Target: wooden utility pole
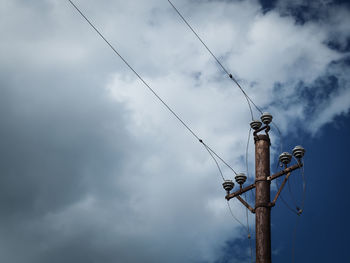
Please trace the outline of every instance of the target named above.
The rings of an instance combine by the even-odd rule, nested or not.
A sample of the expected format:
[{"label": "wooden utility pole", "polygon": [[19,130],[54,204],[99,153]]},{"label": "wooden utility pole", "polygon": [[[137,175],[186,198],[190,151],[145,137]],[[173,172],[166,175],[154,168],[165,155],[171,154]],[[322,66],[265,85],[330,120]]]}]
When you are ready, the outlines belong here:
[{"label": "wooden utility pole", "polygon": [[[252,121],[251,126],[254,131],[255,151],[255,182],[247,187],[242,187],[246,179],[245,174],[239,174],[235,177],[237,182],[240,186],[240,189],[232,193],[229,192],[234,188],[234,183],[230,180],[226,180],[223,185],[225,190],[227,191],[226,199],[229,200],[235,197],[255,215],[256,241],[256,263],[271,263],[271,208],[274,207],[277,200],[291,173],[293,171],[303,166],[301,160],[304,155],[305,150],[300,146],[296,146],[293,150],[293,156],[299,161],[295,165],[288,167],[288,165],[291,161],[292,155],[286,152],[282,153],[279,157],[279,161],[283,164],[285,169],[273,175],[270,175],[270,143],[269,132],[270,128],[269,124],[272,120],[272,116],[265,112],[261,117],[262,122],[265,124],[262,128],[262,123],[258,121]],[[272,202],[270,199],[270,187],[271,181],[285,175],[285,177]],[[255,188],[256,189],[255,200],[255,204],[254,208],[249,205],[248,202],[241,197],[242,194]],[[265,131],[265,134],[257,134],[263,131]],[[297,212],[300,214],[301,210]]]},{"label": "wooden utility pole", "polygon": [[255,226],[256,230],[256,262],[263,263],[271,262],[271,238],[270,217],[271,213],[270,192],[270,181],[267,180],[268,176],[270,176],[270,140],[268,134],[264,135],[259,135],[255,136],[255,172],[256,170],[255,179],[256,190],[255,201],[255,206],[256,222]]}]

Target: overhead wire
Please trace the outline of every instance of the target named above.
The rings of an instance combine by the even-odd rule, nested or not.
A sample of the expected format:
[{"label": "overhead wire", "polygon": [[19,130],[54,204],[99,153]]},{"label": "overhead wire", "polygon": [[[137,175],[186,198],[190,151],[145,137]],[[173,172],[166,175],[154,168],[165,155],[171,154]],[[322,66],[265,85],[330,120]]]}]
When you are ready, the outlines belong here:
[{"label": "overhead wire", "polygon": [[[252,128],[250,127],[248,134],[248,136],[246,148],[245,159],[246,167],[246,171],[248,182],[250,178],[249,173],[248,156],[248,151],[250,139],[251,132]],[[248,210],[248,208],[246,208],[246,218],[247,222],[248,234],[250,249],[250,254],[252,262],[253,262],[253,251],[251,242],[251,235],[249,227]],[[254,198],[254,196],[253,191],[250,191],[252,198],[253,200]],[[247,197],[245,192],[244,195],[246,200],[244,201],[247,201]]]},{"label": "overhead wire", "polygon": [[297,209],[298,211],[298,205],[295,197],[291,189],[290,183],[290,179],[288,179],[287,183],[288,187],[288,191],[294,204],[294,205]]},{"label": "overhead wire", "polygon": [[[194,29],[188,22],[181,13],[176,7],[170,0],[168,0],[169,3],[182,20],[193,33],[196,37],[210,54],[222,69],[237,86],[241,91],[245,97],[246,98],[250,113],[252,120],[254,120],[254,115],[251,106],[251,103],[261,115],[263,113],[262,109],[258,106],[256,104],[245,91],[239,83],[227,69],[220,61],[211,50]],[[280,139],[280,149],[282,153],[283,145],[283,141],[282,134],[278,126],[278,125],[273,122],[272,123],[276,128],[278,132]]]},{"label": "overhead wire", "polygon": [[272,124],[276,129],[278,133],[280,142],[280,151],[282,154],[283,150],[283,138],[282,133],[278,126],[275,122],[271,121],[273,122],[271,122]]},{"label": "overhead wire", "polygon": [[[221,157],[198,136],[180,117],[150,86],[137,72],[127,61],[116,49],[106,38],[83,13],[77,6],[77,5],[72,2],[74,1],[69,0],[68,1],[85,20],[113,51],[125,64],[137,77],[149,90],[170,112],[196,139],[205,147],[207,151],[212,153],[231,170],[236,174],[237,174],[235,170]],[[219,169],[221,174],[222,176],[222,173],[220,169]],[[218,163],[217,162],[214,157],[215,162]],[[213,158],[212,154],[211,155]]]},{"label": "overhead wire", "polygon": [[237,175],[237,172],[221,157],[210,147],[202,141],[200,140],[201,143],[207,148],[224,164],[236,175]]},{"label": "overhead wire", "polygon": [[306,183],[304,173],[304,166],[305,166],[304,162],[302,167],[300,167],[300,163],[293,155],[293,157],[297,162],[298,163],[301,170],[303,185],[301,205],[300,207],[296,206],[297,211],[297,215],[298,215],[295,220],[295,225],[293,230],[292,243],[292,252],[291,250],[292,256],[292,263],[296,262],[295,261],[295,256],[296,238],[297,231],[299,224],[299,217],[302,213],[304,209],[305,200],[306,194]]},{"label": "overhead wire", "polygon": [[228,200],[227,199],[227,203],[229,210],[229,211],[233,219],[238,222],[241,226],[247,230],[247,233],[249,233],[249,231],[247,227],[248,226],[243,225],[245,224],[243,223],[235,216],[233,212],[230,204]]},{"label": "overhead wire", "polygon": [[[250,250],[250,255],[252,263],[254,262],[253,257],[253,251],[251,237],[251,233],[249,225],[248,210],[247,206],[246,209],[246,219],[247,227],[248,235]],[[246,193],[244,193],[245,198],[246,200],[244,201],[247,201]]]},{"label": "overhead wire", "polygon": [[[183,21],[194,34],[197,38],[216,61],[222,69],[234,82],[238,87],[244,95],[247,101],[252,120],[254,120],[253,110],[252,112],[251,104],[253,104],[256,109],[263,115],[263,112],[254,102],[247,94],[234,77],[228,71],[214,54],[205,43],[193,28],[170,0],[167,0],[170,4]],[[272,124],[276,129],[278,133],[280,141],[280,152],[283,153],[283,137],[281,131],[276,123],[272,121]],[[248,150],[250,137],[251,129],[249,131],[246,149],[246,168],[247,176],[249,179],[248,158]],[[280,197],[287,208],[298,215],[299,215],[303,208],[300,209],[296,206],[297,211],[291,208],[281,195]],[[249,232],[248,214],[246,213],[247,219],[248,235],[250,235]],[[295,243],[293,238],[293,263],[294,263],[294,243]],[[303,188],[305,194],[305,181],[303,177]],[[235,218],[231,209],[229,205],[231,215]],[[291,193],[289,179],[288,182],[288,187]],[[278,188],[279,188],[277,180],[274,180]],[[304,197],[303,196],[302,208],[304,201]],[[251,249],[251,257],[252,255],[252,247]],[[295,230],[294,231],[294,238],[295,236]],[[246,212],[247,213],[247,209]]]},{"label": "overhead wire", "polygon": [[233,76],[223,65],[219,60],[209,48],[197,33],[193,28],[187,21],[180,12],[170,0],[168,0],[169,3],[181,18],[183,21],[194,34],[197,38],[211,55],[216,61],[227,75],[228,75],[230,79],[232,79],[244,95],[247,101],[249,108],[252,120],[254,120],[254,118],[250,102],[259,110],[260,110],[246,93],[235,78]]},{"label": "overhead wire", "polygon": [[[246,99],[249,109],[251,116],[253,122],[254,118],[254,117],[250,102],[262,113],[260,109],[251,99],[246,93],[235,78],[228,71],[219,60],[213,53],[196,32],[186,20],[179,11],[170,0],[167,0],[181,18],[183,21],[190,29],[195,35],[220,66],[223,70],[234,82],[239,88],[244,95]],[[247,226],[246,226],[248,234],[250,248],[250,252],[251,260],[253,261],[251,238],[251,237],[249,225],[248,214],[248,210],[246,207],[246,214]],[[248,176],[248,151],[250,136],[251,130],[250,128],[249,132],[246,150],[246,162],[247,178]],[[243,225],[234,215],[229,203],[227,201],[231,216],[242,225]],[[245,197],[246,199],[246,194]]]},{"label": "overhead wire", "polygon": [[[257,110],[263,115],[263,112],[254,102],[247,94],[234,77],[228,71],[214,54],[184,17],[170,0],[167,0],[173,8],[183,21],[194,34],[197,38],[211,55],[226,74],[231,78],[241,91],[244,95],[247,101],[252,120],[254,120],[254,115],[250,103],[252,103]],[[302,174],[303,178],[303,196],[302,207],[300,209],[296,206],[297,211],[291,208],[281,195],[281,199],[287,208],[298,215],[300,215],[304,205],[305,195],[305,183],[304,174]],[[283,137],[281,131],[276,123],[272,122],[272,125],[274,125],[279,135],[280,141],[280,151],[282,154],[283,148]],[[246,153],[246,167],[247,177],[249,177],[248,162],[248,150],[251,130],[250,128],[247,142]],[[294,255],[295,235],[297,224],[294,230],[293,239],[293,252],[292,259],[293,263],[294,263]],[[229,205],[230,212],[233,217],[238,221],[233,214],[230,206]],[[249,232],[248,213],[247,216],[247,220],[248,234]],[[288,187],[291,193],[289,179],[288,182]],[[274,180],[278,188],[279,188],[277,180]]]},{"label": "overhead wire", "polygon": [[[299,211],[297,206],[296,209],[293,209],[284,199],[281,193],[279,197],[287,208],[289,210],[293,213],[297,215],[295,223],[293,230],[292,241],[292,247],[291,251],[292,255],[291,260],[292,258],[292,263],[294,263],[295,257],[295,244],[296,236],[298,225],[298,221],[301,213]],[[278,177],[275,181],[274,179],[277,189],[281,188],[280,187],[277,181],[278,181]],[[278,165],[279,167],[279,162]]]},{"label": "overhead wire", "polygon": [[302,198],[300,207],[298,207],[299,212],[302,213],[304,209],[305,202],[306,196],[306,182],[304,170],[305,166],[305,165],[304,161],[302,166],[300,166],[300,162],[293,156],[293,157],[297,162],[298,163],[301,170],[302,184]]},{"label": "overhead wire", "polygon": [[204,144],[205,149],[207,150],[210,156],[211,156],[215,163],[221,176],[223,180],[224,182],[225,180],[225,179],[223,175],[222,171],[216,159],[213,155],[209,148]]},{"label": "overhead wire", "polygon": [[230,214],[234,220],[238,222],[247,232],[247,236],[250,249],[250,256],[252,263],[253,261],[253,251],[251,239],[251,233],[249,225],[248,216],[248,209],[246,209],[246,221],[247,225],[243,225],[245,224],[237,218],[234,214],[232,210],[231,206],[228,200],[227,199],[227,203],[229,210]]},{"label": "overhead wire", "polygon": [[[283,197],[282,192],[279,196],[279,197],[282,201],[286,207],[288,209],[292,212],[298,215],[298,212],[291,207],[286,201]],[[277,178],[273,181],[275,182],[276,189],[279,189],[280,187],[279,183],[278,182],[279,178]],[[280,163],[278,160],[277,167],[278,168],[280,167]]]},{"label": "overhead wire", "polygon": [[299,219],[301,217],[297,216],[295,221],[295,225],[293,230],[292,243],[292,263],[296,262],[295,261],[295,244],[297,231],[298,227]]},{"label": "overhead wire", "polygon": [[[149,85],[125,59],[104,36],[92,23],[71,0],[67,0],[96,32],[106,43],[113,51],[152,93],[170,112],[199,142],[203,145],[214,161],[223,180],[225,180],[221,169],[219,164],[214,156],[215,156],[224,164],[237,175],[236,171],[220,156],[199,137],[179,116]],[[251,103],[262,115],[262,111],[247,94],[234,77],[228,71],[208,47],[199,36],[177,9],[170,0],[168,1],[174,9],[203,45],[216,61],[224,71],[234,82],[245,96],[250,112],[252,120],[254,120],[253,110],[252,112]],[[250,235],[248,216],[247,217],[247,227],[239,220],[234,215],[230,205],[228,201],[227,202],[228,206],[231,216],[244,227],[248,230],[248,235]],[[247,145],[246,154],[247,176],[248,174],[248,159],[247,161],[248,153],[248,148],[251,129],[249,133]],[[279,129],[277,125],[273,123],[277,130],[280,136],[281,140],[281,149],[282,147],[282,134]],[[304,197],[305,195],[305,180],[304,180],[303,185]],[[283,199],[281,195],[281,199],[282,199],[289,209],[293,211]],[[303,198],[302,207],[303,208],[305,198]],[[252,254],[252,247],[251,249],[251,256]],[[300,214],[297,212],[298,216]],[[304,173],[302,176],[304,177]]]},{"label": "overhead wire", "polygon": [[[303,212],[306,195],[306,183],[304,173],[304,162],[302,167],[299,161],[293,156],[293,157],[299,165],[300,170],[301,168],[302,186],[302,195],[300,203],[300,206],[298,203],[294,194],[291,189],[290,182],[289,184],[290,179],[287,180],[288,190],[294,205],[296,209],[296,211],[293,210],[295,209],[292,209],[294,213],[298,214],[299,215]],[[283,199],[282,194],[281,197],[284,202],[285,202]],[[288,207],[290,208],[289,204]],[[277,179],[276,182],[277,184]],[[278,187],[279,189],[279,186]]]},{"label": "overhead wire", "polygon": [[[252,128],[250,128],[248,133],[248,137],[246,147],[245,158],[246,168],[246,172],[248,180],[249,182],[250,177],[249,172],[248,155],[249,146],[251,133]],[[249,191],[251,192],[251,197],[254,201],[254,195],[253,191]],[[253,177],[252,179],[254,179]]]}]

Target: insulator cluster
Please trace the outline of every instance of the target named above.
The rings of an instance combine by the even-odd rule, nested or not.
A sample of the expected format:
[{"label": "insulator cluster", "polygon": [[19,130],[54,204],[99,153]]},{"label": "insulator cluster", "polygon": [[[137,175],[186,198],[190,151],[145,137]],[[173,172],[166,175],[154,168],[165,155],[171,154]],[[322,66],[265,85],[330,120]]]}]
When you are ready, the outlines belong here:
[{"label": "insulator cluster", "polygon": [[233,188],[234,186],[234,184],[232,180],[225,180],[223,184],[224,191],[225,190],[227,193],[228,195]]},{"label": "insulator cluster", "polygon": [[298,145],[297,147],[296,145],[292,151],[292,154],[288,153],[289,152],[284,152],[279,156],[279,160],[281,164],[287,165],[291,162],[292,156],[293,155],[299,161],[302,159],[305,153],[305,149],[302,146]]},{"label": "insulator cluster", "polygon": [[291,162],[292,156],[291,154],[287,152],[283,152],[279,157],[279,161],[283,164],[287,165],[288,164]]},{"label": "insulator cluster", "polygon": [[[235,182],[241,186],[246,182],[247,178],[244,173],[238,173],[235,177]],[[231,180],[225,180],[223,184],[223,187],[225,191],[226,191],[228,195],[230,192],[234,187],[234,182]]]},{"label": "insulator cluster", "polygon": [[240,185],[243,185],[245,182],[247,178],[244,173],[240,173],[236,175],[235,178],[236,182]]},{"label": "insulator cluster", "polygon": [[253,130],[257,130],[261,128],[263,122],[265,125],[269,125],[272,121],[273,118],[271,114],[267,112],[265,112],[260,116],[261,121],[257,120],[253,120],[250,124],[250,125]]},{"label": "insulator cluster", "polygon": [[273,118],[271,114],[267,112],[264,112],[261,117],[261,121],[266,125],[270,124],[272,122],[272,118]]},{"label": "insulator cluster", "polygon": [[292,151],[292,152],[295,157],[295,158],[299,159],[303,158],[304,154],[305,154],[305,150],[302,146],[298,145],[299,146],[295,146],[293,150]]},{"label": "insulator cluster", "polygon": [[253,130],[258,130],[262,125],[262,123],[260,121],[256,120],[255,120],[251,122],[250,125]]}]

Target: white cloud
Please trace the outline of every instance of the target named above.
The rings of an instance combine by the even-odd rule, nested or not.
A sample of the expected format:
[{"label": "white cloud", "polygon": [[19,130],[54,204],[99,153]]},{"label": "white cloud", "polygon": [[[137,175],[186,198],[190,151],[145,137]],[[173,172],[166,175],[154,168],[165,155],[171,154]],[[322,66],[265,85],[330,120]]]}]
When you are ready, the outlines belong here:
[{"label": "white cloud", "polygon": [[[102,121],[82,123],[94,131],[94,124],[101,125],[103,132],[96,131],[89,135],[89,139],[101,139],[96,156],[86,159],[76,172],[83,176],[80,183],[87,187],[85,194],[54,211],[44,212],[36,222],[43,223],[41,239],[48,244],[42,248],[31,248],[37,252],[28,262],[52,261],[52,257],[58,257],[72,241],[72,248],[79,247],[75,240],[81,240],[78,260],[84,261],[83,249],[89,250],[88,257],[93,258],[103,255],[107,263],[118,257],[120,262],[185,262],[202,261],[213,262],[221,256],[227,239],[242,237],[242,231],[230,216],[226,206],[219,173],[207,152],[115,55],[67,2],[54,0],[39,2],[47,6],[46,13],[21,1],[12,2],[2,1],[2,14],[11,13],[17,16],[4,16],[0,30],[5,39],[0,43],[2,51],[0,68],[7,71],[15,89],[24,83],[15,83],[16,76],[26,75],[29,80],[33,74],[40,88],[28,90],[36,96],[50,96],[41,89],[52,88],[53,97],[61,93],[60,85],[55,86],[50,82],[63,83],[67,95],[67,103],[78,117],[99,119],[108,110],[104,108],[95,115],[91,114],[104,103],[91,104],[91,111],[80,111],[82,104],[92,101],[95,92],[100,92],[108,106],[111,100],[122,109],[116,111],[116,118],[124,120],[109,126],[105,123],[111,118]],[[296,121],[313,118],[312,123],[301,128],[313,134],[336,116],[349,110],[349,90],[343,67],[334,67],[331,63],[345,58],[346,54],[331,49],[324,44],[331,36],[328,28],[318,22],[310,22],[303,25],[296,24],[290,16],[280,16],[275,10],[263,14],[257,1],[239,1],[235,2],[215,1],[206,2],[174,1],[206,43],[239,80],[257,104],[271,111],[284,133]],[[250,118],[249,111],[243,96],[178,17],[166,1],[106,1],[76,1],[78,5],[153,89],[189,124],[191,128],[238,171],[245,171],[243,159]],[[311,116],[307,114],[308,98],[299,98],[301,89],[314,89],[318,78],[334,74],[340,81],[338,90],[318,88],[322,94],[328,92],[327,98],[320,97]],[[335,17],[333,25],[337,24],[340,37],[348,32],[340,20]],[[244,222],[245,211],[236,202],[233,206],[236,214]],[[226,178],[235,176],[222,166]],[[104,173],[95,171],[101,166],[106,166]],[[63,80],[64,72],[75,72]],[[40,74],[45,74],[45,82],[39,78]],[[93,241],[86,241],[86,236],[93,237]],[[29,99],[24,102],[34,107]],[[43,106],[45,111],[52,104]],[[74,119],[69,123],[74,126]]]}]

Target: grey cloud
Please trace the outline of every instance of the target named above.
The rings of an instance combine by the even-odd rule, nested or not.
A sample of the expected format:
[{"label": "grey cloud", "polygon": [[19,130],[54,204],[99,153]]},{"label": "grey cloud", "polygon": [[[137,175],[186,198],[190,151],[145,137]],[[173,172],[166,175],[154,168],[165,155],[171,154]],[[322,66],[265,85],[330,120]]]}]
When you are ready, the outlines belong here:
[{"label": "grey cloud", "polygon": [[[213,262],[225,257],[225,241],[239,238],[241,231],[229,216],[215,165],[205,151],[152,96],[65,1],[2,1],[0,29],[2,34],[0,61],[0,172],[0,222],[0,260],[8,262]],[[220,72],[216,64],[177,17],[167,3],[156,1],[76,1],[128,60],[179,114],[236,169],[245,170],[241,157],[244,152],[249,113],[243,97]],[[324,34],[315,35],[307,44],[299,40],[318,29],[317,25],[296,26],[291,19],[281,17],[276,13],[261,14],[259,5],[253,1],[241,1],[212,3],[179,1],[179,5],[217,55],[226,59],[225,63],[235,71],[259,105],[269,105],[276,95],[295,98],[293,102],[299,109],[297,116],[292,118],[290,122],[305,118],[305,101],[296,99],[299,91],[294,84],[311,77],[310,83],[322,75],[331,61],[343,58],[343,54],[330,50],[322,44]],[[312,49],[323,57],[321,63],[308,56],[302,64],[298,58]],[[273,105],[270,109],[280,112],[281,120],[291,112],[280,105]],[[289,32],[293,40],[289,46],[281,40],[285,31]],[[270,42],[261,37],[267,32],[276,37]],[[244,219],[244,213],[233,203],[236,215]],[[272,86],[278,82],[282,83],[278,93]],[[223,168],[226,177],[230,178],[231,173]],[[324,116],[324,121],[330,121],[333,116]],[[301,75],[299,65],[308,73]]]},{"label": "grey cloud", "polygon": [[[93,81],[77,68],[69,73],[60,69],[38,70],[32,68],[27,72],[9,72],[1,77],[0,102],[1,108],[0,117],[1,123],[0,136],[1,140],[0,159],[1,178],[0,183],[1,229],[4,239],[7,258],[3,257],[2,260],[10,262],[56,262],[62,261],[79,262],[91,257],[82,250],[89,250],[89,244],[94,235],[90,229],[76,233],[72,228],[71,238],[67,237],[59,241],[61,234],[59,228],[61,221],[46,223],[45,219],[48,215],[59,213],[90,196],[98,196],[98,199],[109,199],[118,196],[123,200],[126,190],[114,182],[123,169],[123,162],[127,159],[130,151],[135,147],[124,128],[127,114],[122,106],[111,100],[103,90],[103,75],[96,75]],[[62,253],[62,257],[55,256],[65,249],[67,253]],[[20,61],[30,67],[30,62]],[[55,224],[58,230],[53,231]],[[50,246],[47,250],[41,247]],[[76,254],[69,252],[74,249]],[[37,255],[30,255],[36,251]]]}]

